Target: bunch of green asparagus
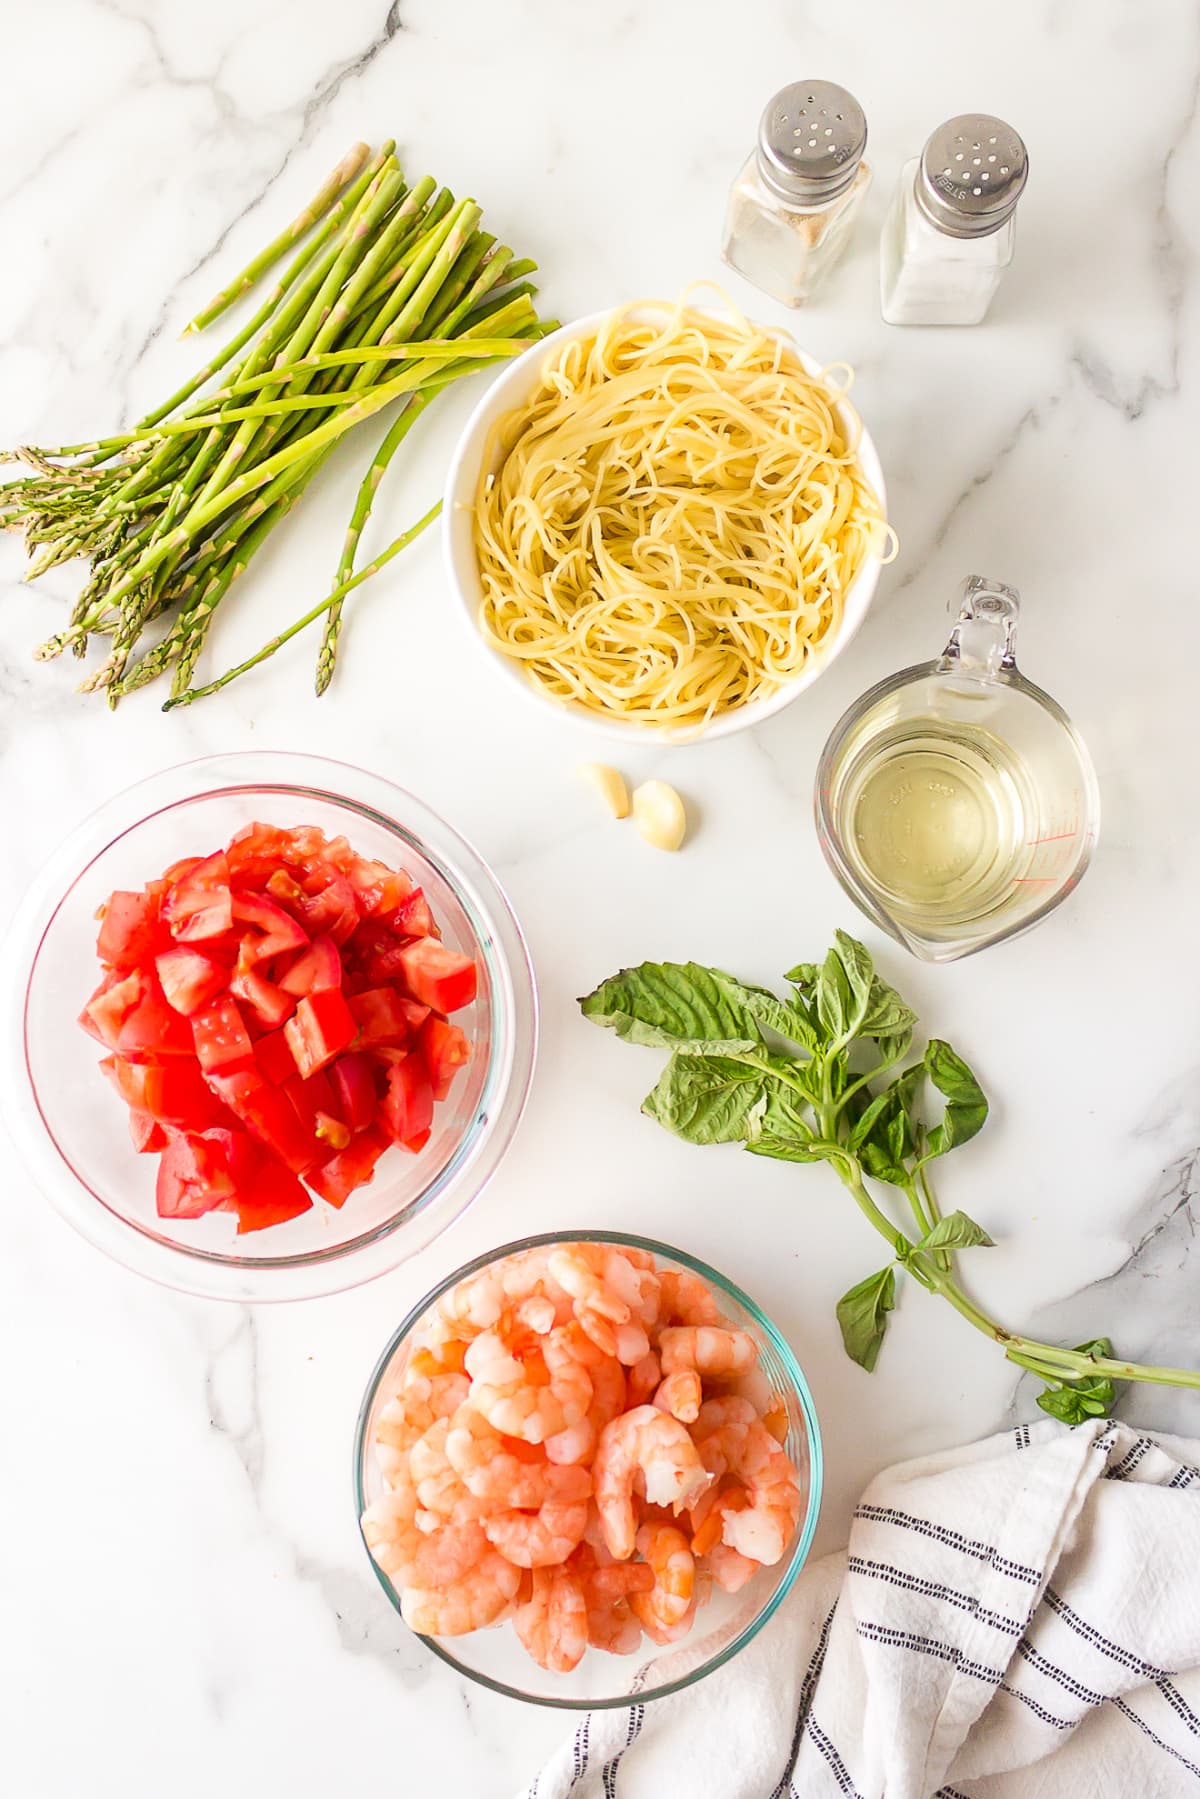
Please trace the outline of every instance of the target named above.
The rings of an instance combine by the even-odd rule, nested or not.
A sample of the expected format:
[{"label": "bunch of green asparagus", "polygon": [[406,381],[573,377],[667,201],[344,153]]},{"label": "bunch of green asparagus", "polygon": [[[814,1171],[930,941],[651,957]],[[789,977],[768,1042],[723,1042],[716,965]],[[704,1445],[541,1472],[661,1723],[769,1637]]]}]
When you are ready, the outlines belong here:
[{"label": "bunch of green asparagus", "polygon": [[[59,563],[84,557],[91,569],[66,626],[36,652],[43,661],[68,649],[82,658],[93,635],[107,640],[107,654],[82,685],[116,705],[122,696],[171,671],[169,709],[215,691],[317,619],[325,619],[315,681],[320,695],[333,676],[344,598],[436,518],[436,505],[365,567],[355,571],[358,542],[383,475],[395,451],[431,399],[453,380],[495,359],[518,353],[554,327],[539,322],[525,277],[535,268],[481,229],[481,208],[424,178],[408,186],[388,142],[374,155],[365,143],[354,146],[302,212],[188,324],[184,335],[204,328],[236,302],[301,239],[305,242],[244,328],[171,397],[124,434],[50,450],[22,447],[3,458],[23,462],[31,472],[0,487],[0,524],[23,532],[31,557],[27,581]],[[388,407],[396,410],[359,490],[330,593],[255,655],[206,685],[192,687],[195,665],[220,602],[276,524],[288,513],[342,437]],[[171,614],[165,633],[147,629]]]}]

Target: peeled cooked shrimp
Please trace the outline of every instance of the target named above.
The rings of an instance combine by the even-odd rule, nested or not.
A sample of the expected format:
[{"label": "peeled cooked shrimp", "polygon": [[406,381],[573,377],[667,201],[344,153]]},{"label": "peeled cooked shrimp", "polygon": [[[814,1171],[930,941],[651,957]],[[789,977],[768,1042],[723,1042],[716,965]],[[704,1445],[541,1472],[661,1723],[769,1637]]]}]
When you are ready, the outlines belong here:
[{"label": "peeled cooked shrimp", "polygon": [[693,1369],[683,1368],[668,1374],[654,1392],[652,1403],[656,1408],[667,1412],[686,1424],[694,1423],[699,1415],[702,1402],[702,1385],[700,1375]]},{"label": "peeled cooked shrimp", "polygon": [[627,1391],[630,1405],[638,1405],[650,1401],[662,1378],[661,1364],[657,1352],[652,1350],[628,1368]]},{"label": "peeled cooked shrimp", "polygon": [[448,1338],[471,1338],[495,1324],[509,1302],[504,1283],[504,1273],[507,1262],[516,1258],[506,1258],[504,1262],[497,1263],[478,1271],[441,1295],[436,1304],[433,1317],[425,1319],[423,1328],[435,1343]]},{"label": "peeled cooked shrimp", "polygon": [[[409,1452],[409,1474],[414,1484],[419,1505],[439,1523],[448,1519],[463,1522],[481,1518],[491,1507],[491,1502],[472,1495],[448,1459],[445,1448],[451,1421],[444,1417],[438,1419],[423,1436],[416,1440]],[[418,1517],[417,1528],[426,1528]]]},{"label": "peeled cooked shrimp", "polygon": [[620,1561],[634,1553],[636,1527],[633,1500],[635,1484],[644,1480],[645,1496],[651,1504],[683,1505],[712,1480],[685,1426],[667,1413],[645,1404],[612,1420],[601,1433],[593,1466],[596,1502],[607,1548]]},{"label": "peeled cooked shrimp", "polygon": [[557,1466],[547,1461],[540,1449],[504,1436],[468,1403],[451,1419],[445,1445],[447,1459],[472,1494],[507,1508],[536,1509],[549,1501],[566,1502],[588,1497],[592,1489],[592,1473],[580,1466]]},{"label": "peeled cooked shrimp", "polygon": [[381,1472],[385,1480],[390,1482],[395,1478],[400,1462],[405,1461],[413,1443],[439,1419],[454,1412],[467,1396],[468,1381],[465,1375],[457,1373],[422,1375],[406,1371],[405,1382],[400,1392],[381,1409],[376,1423],[375,1438]]},{"label": "peeled cooked shrimp", "polygon": [[571,1571],[563,1567],[539,1568],[533,1570],[529,1597],[518,1605],[513,1615],[514,1629],[523,1646],[538,1664],[552,1672],[568,1673],[580,1662],[588,1646],[588,1619],[586,1603],[580,1583]]},{"label": "peeled cooked shrimp", "polygon": [[484,1552],[464,1574],[451,1584],[428,1587],[406,1586],[401,1593],[401,1614],[411,1628],[421,1635],[444,1636],[465,1634],[496,1622],[510,1604],[520,1584],[521,1572],[485,1543]]},{"label": "peeled cooked shrimp", "polygon": [[649,1352],[649,1338],[643,1324],[632,1319],[624,1323],[615,1323],[602,1314],[576,1301],[575,1308],[578,1323],[601,1352],[617,1359],[627,1365],[633,1365]]},{"label": "peeled cooked shrimp", "polygon": [[724,1591],[732,1594],[740,1591],[759,1570],[762,1564],[723,1543],[718,1543],[702,1558],[701,1568],[710,1574],[714,1582]]},{"label": "peeled cooked shrimp", "polygon": [[582,1587],[586,1609],[587,1639],[591,1646],[611,1654],[626,1655],[636,1652],[642,1638],[642,1625],[631,1609],[631,1593],[653,1584],[653,1572],[643,1563],[597,1565],[597,1556],[608,1558],[603,1546],[595,1552],[585,1541],[574,1554],[569,1565]]},{"label": "peeled cooked shrimp", "polygon": [[408,1478],[384,1493],[363,1513],[362,1532],[375,1561],[398,1587],[437,1588],[462,1580],[490,1549],[482,1529],[478,1522],[451,1523],[424,1534],[416,1523],[418,1508],[416,1490]]},{"label": "peeled cooked shrimp", "polygon": [[544,1339],[534,1337],[534,1349],[523,1348],[516,1334],[505,1329],[504,1321],[479,1334],[469,1345],[465,1364],[471,1377],[470,1402],[498,1431],[537,1444],[585,1417],[592,1395],[591,1381],[581,1363],[554,1347],[554,1332]]},{"label": "peeled cooked shrimp", "polygon": [[654,1585],[650,1591],[634,1593],[629,1600],[631,1608],[648,1634],[656,1642],[667,1643],[677,1640],[690,1628],[694,1614],[694,1558],[686,1535],[674,1525],[642,1525],[637,1534],[636,1547],[654,1574]]},{"label": "peeled cooked shrimp", "polygon": [[580,1244],[556,1249],[549,1258],[549,1268],[553,1277],[579,1306],[616,1324],[629,1322],[632,1308],[626,1299],[608,1283],[601,1272],[600,1258],[594,1255],[589,1246]]},{"label": "peeled cooked shrimp", "polygon": [[564,1563],[582,1539],[588,1516],[587,1499],[573,1502],[548,1502],[535,1512],[510,1509],[494,1512],[484,1520],[484,1528],[489,1540],[510,1562],[521,1568],[538,1569]]},{"label": "peeled cooked shrimp", "polygon": [[709,1433],[703,1428],[710,1401],[702,1408],[696,1435],[704,1467],[717,1475],[729,1472],[745,1487],[751,1503],[743,1509],[725,1513],[723,1528],[723,1544],[758,1563],[770,1565],[781,1559],[795,1530],[799,1517],[800,1491],[797,1473],[790,1459],[756,1414],[750,1420],[724,1422]]},{"label": "peeled cooked shrimp", "polygon": [[547,1439],[543,1445],[547,1458],[554,1463],[568,1464],[581,1462],[592,1457],[601,1429],[626,1408],[626,1379],[621,1365],[614,1359],[603,1356],[590,1345],[594,1357],[586,1363],[593,1390],[592,1399],[584,1419]]},{"label": "peeled cooked shrimp", "polygon": [[659,1322],[664,1325],[705,1326],[725,1326],[727,1322],[721,1313],[714,1295],[702,1279],[689,1272],[678,1270],[663,1270],[659,1276]]},{"label": "peeled cooked shrimp", "polygon": [[710,1326],[683,1326],[662,1329],[658,1344],[664,1376],[690,1370],[710,1378],[739,1376],[749,1371],[757,1361],[757,1345],[747,1332]]}]

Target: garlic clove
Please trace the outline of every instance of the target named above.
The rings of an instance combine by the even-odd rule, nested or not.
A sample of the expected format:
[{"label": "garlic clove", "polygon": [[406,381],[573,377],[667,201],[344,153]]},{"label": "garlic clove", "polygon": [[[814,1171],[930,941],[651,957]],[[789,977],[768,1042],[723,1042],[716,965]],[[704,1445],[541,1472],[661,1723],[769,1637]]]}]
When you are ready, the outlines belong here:
[{"label": "garlic clove", "polygon": [[622,819],[629,815],[630,805],[628,790],[624,778],[616,768],[600,763],[588,763],[581,766],[579,772],[594,790],[613,818]]},{"label": "garlic clove", "polygon": [[683,801],[675,789],[663,781],[653,780],[640,784],[634,791],[632,805],[634,820],[641,835],[651,846],[668,851],[676,851],[683,845],[687,828],[687,820]]}]

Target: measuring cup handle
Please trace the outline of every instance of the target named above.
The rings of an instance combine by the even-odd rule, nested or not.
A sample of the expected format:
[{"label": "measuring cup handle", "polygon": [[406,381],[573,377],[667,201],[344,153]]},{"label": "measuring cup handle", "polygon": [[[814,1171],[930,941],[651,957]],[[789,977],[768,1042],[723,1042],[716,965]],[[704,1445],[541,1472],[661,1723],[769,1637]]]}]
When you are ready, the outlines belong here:
[{"label": "measuring cup handle", "polygon": [[1012,587],[974,574],[964,582],[953,628],[942,658],[942,669],[956,668],[984,679],[998,679],[1016,667],[1014,646],[1020,610],[1019,594]]}]

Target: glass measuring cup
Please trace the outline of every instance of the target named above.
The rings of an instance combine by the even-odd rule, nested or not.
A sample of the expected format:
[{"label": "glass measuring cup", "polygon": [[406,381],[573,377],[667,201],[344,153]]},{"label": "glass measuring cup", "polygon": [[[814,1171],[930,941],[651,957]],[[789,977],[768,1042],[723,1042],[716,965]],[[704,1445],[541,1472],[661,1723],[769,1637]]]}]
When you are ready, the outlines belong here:
[{"label": "glass measuring cup", "polygon": [[815,795],[816,822],[823,853],[846,892],[869,917],[918,957],[935,962],[954,960],[1031,928],[1072,892],[1087,868],[1099,828],[1099,794],[1091,758],[1069,718],[1053,699],[1020,675],[1013,656],[1020,596],[1003,584],[974,575],[965,581],[954,627],[941,659],[900,671],[864,693],[836,724],[819,761]]}]

